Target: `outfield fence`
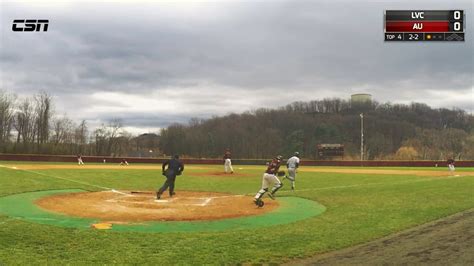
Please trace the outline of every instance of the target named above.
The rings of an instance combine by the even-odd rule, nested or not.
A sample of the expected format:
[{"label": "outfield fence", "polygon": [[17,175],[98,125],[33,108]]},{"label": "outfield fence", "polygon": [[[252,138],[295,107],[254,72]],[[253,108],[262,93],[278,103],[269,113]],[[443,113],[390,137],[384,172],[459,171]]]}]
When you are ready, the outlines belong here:
[{"label": "outfield fence", "polygon": [[[372,160],[368,161],[330,160],[302,160],[300,164],[307,166],[348,166],[352,167],[356,166],[377,167],[432,167],[436,166],[443,167],[447,165],[446,161],[426,160]],[[50,155],[28,154],[0,154],[0,161],[20,161],[43,162],[77,162],[77,157],[69,155]],[[168,158],[149,158],[127,157],[88,156],[82,156],[83,161],[86,163],[103,163],[105,159],[105,163],[119,163],[125,158],[129,163],[148,163],[161,164]],[[186,164],[223,164],[223,159],[187,158],[183,158],[182,161]],[[233,159],[232,162],[235,165],[264,165],[271,159]],[[455,163],[456,167],[474,167],[474,160],[466,160],[464,161],[458,161]]]}]

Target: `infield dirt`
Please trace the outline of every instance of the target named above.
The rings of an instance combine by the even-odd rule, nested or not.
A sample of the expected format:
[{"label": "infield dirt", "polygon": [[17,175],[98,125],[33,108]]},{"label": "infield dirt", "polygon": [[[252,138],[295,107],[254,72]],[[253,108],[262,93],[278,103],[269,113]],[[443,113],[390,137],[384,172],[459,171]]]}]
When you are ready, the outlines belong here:
[{"label": "infield dirt", "polygon": [[103,191],[99,192],[92,192],[61,194],[42,198],[36,201],[37,205],[45,210],[67,215],[72,216],[88,218],[97,218],[104,222],[121,223],[152,221],[183,221],[214,220],[256,215],[263,214],[273,210],[278,207],[277,201],[265,200],[265,208],[258,208],[254,205],[252,196],[235,195],[211,192],[200,192],[178,191],[174,197],[163,196],[160,200],[156,201],[154,192],[142,192],[138,193],[124,192],[119,193],[110,191]]}]

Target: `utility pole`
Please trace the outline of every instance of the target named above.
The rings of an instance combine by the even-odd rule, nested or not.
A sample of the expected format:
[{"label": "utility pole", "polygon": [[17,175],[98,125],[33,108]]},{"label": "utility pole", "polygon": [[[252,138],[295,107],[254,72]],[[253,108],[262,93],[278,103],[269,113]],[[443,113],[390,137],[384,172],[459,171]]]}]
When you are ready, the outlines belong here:
[{"label": "utility pole", "polygon": [[363,117],[364,119],[363,113],[360,114],[361,122],[361,139],[360,156],[360,160],[363,161],[364,155],[364,138]]}]

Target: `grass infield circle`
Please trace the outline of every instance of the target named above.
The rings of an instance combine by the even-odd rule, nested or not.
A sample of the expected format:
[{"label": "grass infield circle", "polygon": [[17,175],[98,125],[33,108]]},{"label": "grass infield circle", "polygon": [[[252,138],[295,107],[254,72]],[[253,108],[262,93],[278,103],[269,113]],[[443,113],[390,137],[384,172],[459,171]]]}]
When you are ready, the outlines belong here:
[{"label": "grass infield circle", "polygon": [[[288,224],[306,219],[322,214],[326,209],[323,205],[313,201],[297,197],[278,197],[279,207],[273,211],[260,215],[241,217],[210,221],[151,221],[138,223],[122,224],[115,224],[108,230],[115,231],[156,232],[201,232],[250,229],[276,225]],[[72,228],[76,228],[89,229],[92,225],[102,222],[98,219],[83,218],[64,215],[46,211],[37,206],[34,202],[43,197],[58,194],[84,192],[84,190],[76,189],[68,189],[66,190],[51,190],[23,193],[6,196],[0,198],[0,213],[7,215],[11,217],[41,224]]]}]

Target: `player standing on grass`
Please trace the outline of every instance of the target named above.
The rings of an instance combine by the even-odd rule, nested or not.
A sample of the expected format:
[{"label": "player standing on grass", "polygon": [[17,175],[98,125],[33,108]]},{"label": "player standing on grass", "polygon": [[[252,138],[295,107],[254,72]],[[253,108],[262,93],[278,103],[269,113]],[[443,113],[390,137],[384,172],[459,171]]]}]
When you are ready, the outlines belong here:
[{"label": "player standing on grass", "polygon": [[172,159],[165,161],[162,165],[162,173],[166,178],[166,180],[161,188],[156,192],[156,197],[158,201],[165,190],[166,191],[169,187],[169,195],[171,198],[174,194],[175,196],[174,188],[175,184],[176,176],[181,175],[182,171],[184,170],[184,166],[182,162],[179,160],[179,156],[178,155],[174,155]]},{"label": "player standing on grass", "polygon": [[282,160],[282,156],[278,155],[277,157],[273,159],[271,163],[268,165],[267,169],[263,175],[262,182],[262,186],[255,196],[254,203],[258,206],[264,206],[260,205],[261,199],[266,192],[268,192],[268,189],[272,183],[274,186],[269,194],[268,194],[271,199],[274,199],[275,194],[283,185],[276,175],[278,174],[281,164]]},{"label": "player standing on grass", "polygon": [[291,188],[293,190],[295,189],[295,185],[296,173],[297,169],[299,166],[300,161],[299,156],[299,152],[295,152],[293,156],[287,160],[287,163],[288,175],[286,178],[290,180],[292,185]]},{"label": "player standing on grass", "polygon": [[454,159],[450,158],[447,160],[447,164],[449,169],[451,173],[454,173],[455,169],[455,165],[454,167],[455,162]]},{"label": "player standing on grass", "polygon": [[78,165],[84,165],[84,163],[82,159],[82,155],[80,154],[78,155],[77,156]]},{"label": "player standing on grass", "polygon": [[225,151],[223,158],[224,159],[224,163],[225,173],[227,174],[229,171],[232,175],[234,171],[233,170],[231,160],[231,153],[229,148],[228,147]]}]

